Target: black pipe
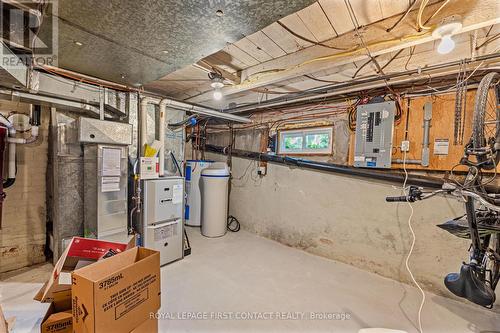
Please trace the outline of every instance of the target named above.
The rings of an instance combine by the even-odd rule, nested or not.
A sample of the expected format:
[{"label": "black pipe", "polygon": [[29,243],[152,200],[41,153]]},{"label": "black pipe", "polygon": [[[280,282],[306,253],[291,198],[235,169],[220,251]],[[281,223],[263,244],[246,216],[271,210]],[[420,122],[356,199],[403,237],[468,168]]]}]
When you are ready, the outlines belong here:
[{"label": "black pipe", "polygon": [[[390,182],[399,184],[403,183],[405,177],[403,174],[392,171],[372,170],[322,162],[280,156],[248,151],[233,149],[232,152],[233,156],[286,165],[295,166],[301,168],[316,170],[340,174]],[[441,188],[444,182],[441,178],[410,175],[406,184],[430,188]],[[216,146],[207,144],[205,147],[207,151],[227,155],[227,147]]]},{"label": "black pipe", "polygon": [[34,105],[34,106],[31,117],[31,125],[34,126],[40,126],[41,122],[41,106],[39,105]]},{"label": "black pipe", "polygon": [[3,181],[3,188],[8,188],[12,186],[13,185],[14,185],[16,179],[14,178],[7,178],[7,179]]},{"label": "black pipe", "polygon": [[173,152],[171,150],[170,154],[173,161],[178,171],[180,176],[182,177],[183,175],[182,170],[179,165],[177,160]]}]

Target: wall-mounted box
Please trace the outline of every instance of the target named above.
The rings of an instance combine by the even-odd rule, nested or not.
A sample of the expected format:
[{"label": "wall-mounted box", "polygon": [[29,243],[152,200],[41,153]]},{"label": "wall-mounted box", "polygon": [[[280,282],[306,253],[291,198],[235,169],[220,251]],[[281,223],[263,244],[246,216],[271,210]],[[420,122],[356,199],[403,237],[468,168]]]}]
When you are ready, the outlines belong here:
[{"label": "wall-mounted box", "polygon": [[361,105],[357,107],[356,129],[355,138],[354,167],[382,168],[391,168],[391,162],[393,142],[394,118],[396,107],[394,100],[386,102]]}]

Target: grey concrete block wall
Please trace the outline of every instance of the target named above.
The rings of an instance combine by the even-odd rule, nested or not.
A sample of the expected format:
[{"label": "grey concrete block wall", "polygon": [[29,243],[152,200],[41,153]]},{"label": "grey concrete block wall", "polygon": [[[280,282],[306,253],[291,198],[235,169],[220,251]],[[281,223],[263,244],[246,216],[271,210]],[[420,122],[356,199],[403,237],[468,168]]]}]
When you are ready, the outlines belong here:
[{"label": "grey concrete block wall", "polygon": [[[12,187],[5,189],[7,196],[3,204],[2,221],[2,227],[0,231],[0,273],[39,263],[45,261],[44,251],[46,240],[46,179],[47,163],[48,141],[49,113],[47,108],[43,108],[41,120],[40,137],[36,143],[28,145],[17,145],[16,150],[17,169],[16,182]],[[0,112],[7,117],[10,112],[29,113],[29,105],[24,103],[16,103],[5,101],[0,101]]]}]

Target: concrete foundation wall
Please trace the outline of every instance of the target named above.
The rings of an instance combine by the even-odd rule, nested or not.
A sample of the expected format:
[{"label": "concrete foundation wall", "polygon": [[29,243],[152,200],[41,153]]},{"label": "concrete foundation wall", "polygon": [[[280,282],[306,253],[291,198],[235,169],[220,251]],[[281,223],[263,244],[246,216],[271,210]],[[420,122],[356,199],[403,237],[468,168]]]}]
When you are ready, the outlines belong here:
[{"label": "concrete foundation wall", "polygon": [[[40,137],[38,142],[30,145],[17,145],[17,171],[16,182],[12,187],[5,189],[7,196],[3,204],[2,225],[0,232],[0,273],[24,267],[45,261],[44,248],[46,241],[46,180],[48,140],[49,112],[47,108],[42,108],[42,122],[40,130]],[[28,113],[28,104],[0,101],[0,112],[6,116],[13,111],[23,113]]]},{"label": "concrete foundation wall", "polygon": [[[391,184],[301,169],[294,169],[276,164],[268,164],[268,174],[260,179],[256,173],[257,162],[233,157],[233,180],[230,198],[230,213],[238,218],[243,228],[260,235],[314,254],[344,262],[392,279],[410,283],[410,278],[405,268],[405,257],[412,242],[407,222],[411,210],[406,203],[385,203],[385,196],[400,195],[400,189]],[[435,225],[464,213],[463,204],[452,198],[438,197],[414,204],[413,224],[417,239],[410,265],[416,278],[427,290],[450,297],[452,296],[443,285],[443,279],[446,274],[458,270],[462,262],[467,259],[469,242],[455,237],[440,229]],[[227,156],[207,154],[210,159],[225,160]]]}]

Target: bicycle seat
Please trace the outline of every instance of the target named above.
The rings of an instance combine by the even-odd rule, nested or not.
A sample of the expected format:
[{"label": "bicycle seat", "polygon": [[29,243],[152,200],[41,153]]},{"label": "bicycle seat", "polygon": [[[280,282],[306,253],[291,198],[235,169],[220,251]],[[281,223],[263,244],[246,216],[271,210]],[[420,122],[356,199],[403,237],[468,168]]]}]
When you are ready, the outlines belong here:
[{"label": "bicycle seat", "polygon": [[492,306],[496,297],[494,292],[490,285],[483,281],[479,278],[471,265],[463,264],[459,273],[450,273],[445,277],[444,282],[447,289],[457,296],[462,297],[476,304],[486,307]]}]

